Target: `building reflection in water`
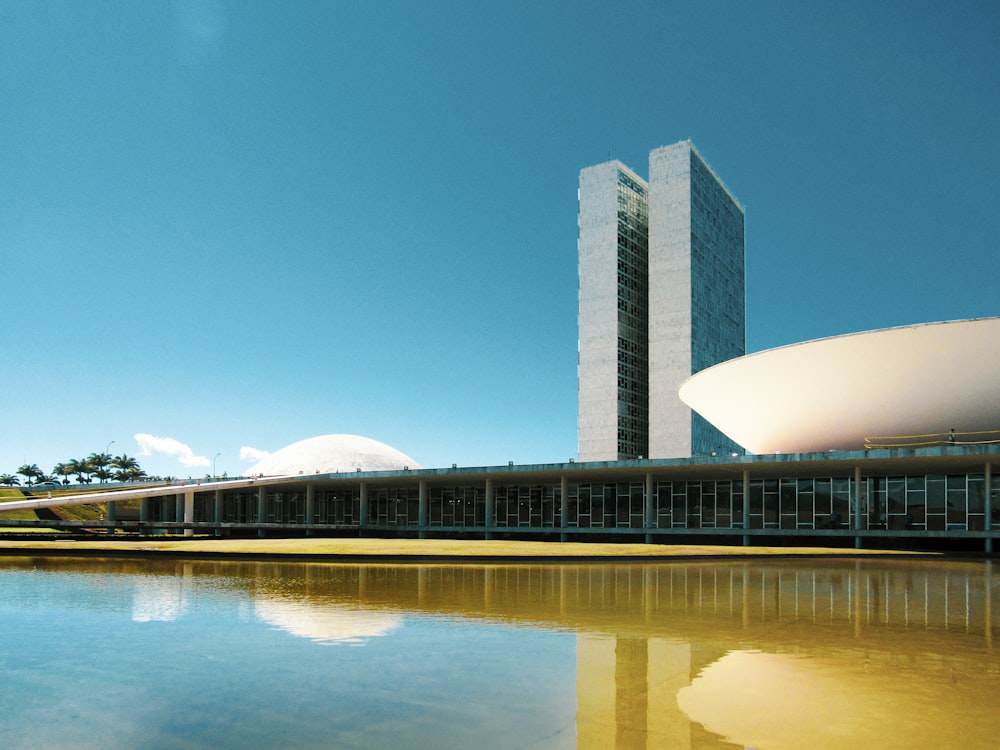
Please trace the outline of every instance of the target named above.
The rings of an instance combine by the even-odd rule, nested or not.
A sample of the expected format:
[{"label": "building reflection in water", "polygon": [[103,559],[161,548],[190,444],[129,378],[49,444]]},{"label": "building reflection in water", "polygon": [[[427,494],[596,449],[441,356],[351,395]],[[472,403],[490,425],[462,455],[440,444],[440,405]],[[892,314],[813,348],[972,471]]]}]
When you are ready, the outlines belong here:
[{"label": "building reflection in water", "polygon": [[321,644],[332,644],[343,643],[362,646],[370,638],[388,635],[399,627],[403,620],[401,615],[383,613],[348,607],[333,605],[321,607],[292,600],[284,600],[273,598],[259,598],[254,601],[254,610],[257,618],[293,635],[306,638]]},{"label": "building reflection in water", "polygon": [[132,620],[137,623],[148,622],[167,622],[179,619],[187,612],[189,600],[189,591],[192,585],[190,563],[180,568],[181,575],[172,577],[156,576],[143,577],[142,583],[134,588],[132,596]]},{"label": "building reflection in water", "polygon": [[[993,608],[1000,581],[989,561],[909,561],[883,560],[544,565],[351,565],[241,562],[141,563],[143,594],[134,601],[134,618],[165,619],[182,613],[194,578],[224,576],[229,593],[251,602],[257,617],[294,635],[322,642],[364,643],[370,637],[391,635],[411,614],[576,633],[576,748],[607,748],[841,748],[853,745],[887,748],[940,747],[986,748],[996,746],[1000,725],[996,704],[1000,673]],[[162,587],[149,581],[158,569],[164,575]]]},{"label": "building reflection in water", "polygon": [[993,747],[1000,727],[994,699],[1000,684],[1000,659],[994,649],[993,599],[998,583],[989,562],[800,561],[788,562],[691,563],[533,566],[310,566],[291,590],[288,572],[253,576],[263,596],[270,581],[280,580],[284,595],[325,607],[336,601],[379,612],[418,612],[576,631],[577,748],[713,747],[834,748],[878,738],[880,747],[949,746],[959,730],[964,747]]}]

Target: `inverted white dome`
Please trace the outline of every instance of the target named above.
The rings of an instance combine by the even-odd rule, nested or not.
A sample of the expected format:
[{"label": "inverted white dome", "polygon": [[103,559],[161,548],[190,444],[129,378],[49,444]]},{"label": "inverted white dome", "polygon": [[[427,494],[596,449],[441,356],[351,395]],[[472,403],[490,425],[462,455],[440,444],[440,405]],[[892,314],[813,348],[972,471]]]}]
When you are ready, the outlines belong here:
[{"label": "inverted white dome", "polygon": [[306,638],[322,644],[347,643],[357,645],[365,643],[369,638],[388,635],[404,623],[401,615],[367,611],[334,604],[324,604],[320,606],[314,603],[264,598],[254,601],[255,614],[262,620],[295,636]]},{"label": "inverted white dome", "polygon": [[289,445],[271,454],[249,469],[247,473],[253,475],[276,476],[298,474],[322,474],[360,471],[380,471],[422,468],[411,457],[383,443],[366,437],[344,434],[335,434],[309,438]]},{"label": "inverted white dome", "polygon": [[693,375],[680,386],[679,398],[730,437],[753,453],[804,452],[863,449],[868,438],[946,435],[952,427],[957,433],[972,434],[1000,430],[1000,367],[996,354],[1000,347],[1000,317],[897,327],[833,337],[772,349],[723,362]]}]

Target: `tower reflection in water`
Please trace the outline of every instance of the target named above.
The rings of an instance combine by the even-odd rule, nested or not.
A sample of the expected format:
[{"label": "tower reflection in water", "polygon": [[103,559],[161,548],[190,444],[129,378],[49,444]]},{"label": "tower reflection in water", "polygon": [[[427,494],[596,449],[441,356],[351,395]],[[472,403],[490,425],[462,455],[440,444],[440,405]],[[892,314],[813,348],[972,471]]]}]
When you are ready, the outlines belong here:
[{"label": "tower reflection in water", "polygon": [[[205,582],[259,621],[319,644],[363,645],[375,638],[392,638],[410,616],[576,634],[575,676],[576,716],[551,718],[574,724],[576,748],[755,748],[759,750],[860,747],[899,748],[992,748],[1000,745],[1000,712],[996,711],[1000,674],[993,609],[1000,581],[991,562],[875,560],[543,565],[347,565],[295,563],[44,560],[35,558],[24,565],[135,579],[131,616],[137,623],[185,618],[188,598]],[[466,669],[475,669],[477,654],[448,654]]]},{"label": "tower reflection in water", "polygon": [[[374,615],[375,636],[386,632],[385,613],[424,613],[576,632],[576,747],[581,748],[737,747],[772,748],[843,748],[859,742],[884,748],[995,747],[1000,726],[996,706],[1000,661],[994,647],[993,600],[998,583],[990,562],[797,562],[533,566],[266,566],[253,570],[255,606],[273,612],[279,601],[345,606]],[[324,635],[313,630],[308,635],[321,642]],[[288,632],[303,631],[286,621]]]}]

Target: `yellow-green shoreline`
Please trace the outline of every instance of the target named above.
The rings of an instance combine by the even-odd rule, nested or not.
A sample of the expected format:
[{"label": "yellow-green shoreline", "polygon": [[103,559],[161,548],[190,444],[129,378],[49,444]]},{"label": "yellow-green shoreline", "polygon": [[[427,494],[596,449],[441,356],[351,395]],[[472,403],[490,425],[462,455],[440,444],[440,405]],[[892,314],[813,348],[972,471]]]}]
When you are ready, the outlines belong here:
[{"label": "yellow-green shoreline", "polygon": [[469,559],[512,558],[538,559],[553,558],[607,559],[721,557],[835,556],[839,557],[935,554],[916,552],[846,548],[591,543],[482,540],[349,538],[218,539],[214,538],[118,540],[96,538],[84,540],[0,540],[0,554],[46,555],[51,554],[166,556],[207,556],[332,558],[465,558]]}]

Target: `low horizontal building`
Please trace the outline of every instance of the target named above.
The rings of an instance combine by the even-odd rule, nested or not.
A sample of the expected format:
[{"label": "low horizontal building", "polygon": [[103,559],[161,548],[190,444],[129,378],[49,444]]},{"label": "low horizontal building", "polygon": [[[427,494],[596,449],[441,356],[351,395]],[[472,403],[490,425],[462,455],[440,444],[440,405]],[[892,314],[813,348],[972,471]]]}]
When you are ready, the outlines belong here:
[{"label": "low horizontal building", "polygon": [[[1000,452],[1000,375],[988,354],[1000,344],[1000,317],[877,331],[795,345],[732,360],[694,375],[679,394],[733,439],[768,453],[750,456],[721,449],[714,454],[689,457],[475,467],[423,468],[405,454],[377,441],[350,435],[319,436],[285,447],[251,470],[252,477],[215,482],[210,480],[87,495],[37,497],[4,505],[8,509],[108,502],[107,527],[136,531],[266,535],[338,534],[643,541],[693,541],[754,544],[888,545],[911,548],[961,546],[991,553],[1000,525],[999,478],[993,475]],[[126,498],[139,499],[138,518],[117,517],[116,504]],[[37,525],[90,526],[94,523],[38,521]],[[943,356],[937,369],[927,366],[932,356]],[[8,520],[5,526],[29,525],[33,522]]]},{"label": "low horizontal building", "polygon": [[137,528],[192,529],[223,534],[346,534],[573,539],[663,542],[686,540],[752,544],[888,544],[916,548],[967,540],[967,547],[992,551],[1000,509],[996,496],[1000,483],[992,468],[1000,456],[1000,444],[946,446],[758,456],[730,456],[466,468],[339,472],[248,480],[240,487],[214,490],[211,483],[165,489],[161,496],[144,498]]}]

